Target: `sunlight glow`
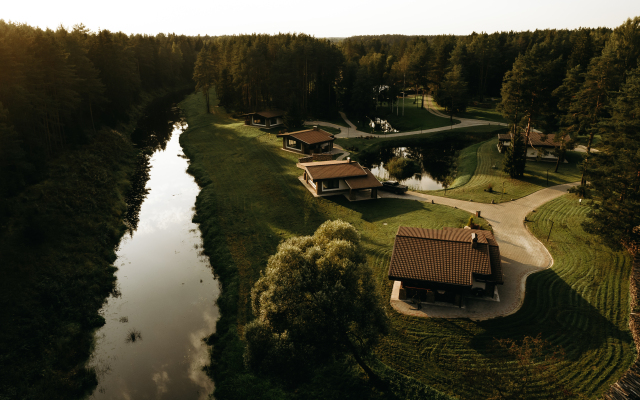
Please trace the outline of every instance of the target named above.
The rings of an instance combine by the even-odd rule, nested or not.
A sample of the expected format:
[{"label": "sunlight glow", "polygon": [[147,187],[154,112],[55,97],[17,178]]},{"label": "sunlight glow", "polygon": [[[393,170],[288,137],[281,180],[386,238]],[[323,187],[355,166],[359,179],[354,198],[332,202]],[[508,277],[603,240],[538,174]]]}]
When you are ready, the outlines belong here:
[{"label": "sunlight glow", "polygon": [[61,24],[68,28],[80,23],[95,31],[102,29],[132,33],[156,34],[161,32],[191,35],[226,35],[248,33],[265,33],[292,32],[305,33],[319,37],[343,37],[366,34],[392,34],[423,35],[446,34],[466,35],[472,32],[521,31],[550,28],[573,29],[580,27],[617,27],[628,18],[640,15],[640,2],[636,0],[613,0],[605,2],[590,0],[543,0],[527,3],[504,0],[483,1],[461,0],[457,1],[407,0],[388,2],[345,1],[333,0],[312,3],[287,0],[274,0],[269,2],[250,0],[241,2],[225,1],[198,1],[190,0],[178,2],[161,1],[117,0],[106,3],[66,0],[56,1],[27,0],[3,3],[0,19],[45,28],[55,29]]}]

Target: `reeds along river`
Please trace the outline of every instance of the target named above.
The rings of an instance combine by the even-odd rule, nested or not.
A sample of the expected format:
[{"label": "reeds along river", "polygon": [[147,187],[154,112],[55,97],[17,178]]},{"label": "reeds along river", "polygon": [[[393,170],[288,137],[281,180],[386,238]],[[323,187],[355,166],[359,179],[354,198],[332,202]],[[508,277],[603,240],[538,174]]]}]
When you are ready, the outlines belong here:
[{"label": "reeds along river", "polygon": [[138,147],[148,149],[148,156],[141,158],[137,179],[137,193],[132,193],[128,200],[130,212],[127,218],[130,232],[123,237],[117,251],[117,292],[109,298],[101,311],[107,323],[96,332],[96,347],[91,363],[97,370],[99,383],[91,399],[206,399],[213,390],[213,384],[201,369],[208,361],[208,350],[202,339],[214,332],[218,314],[215,301],[219,293],[219,286],[213,275],[208,258],[201,253],[202,242],[198,226],[191,222],[196,197],[200,190],[193,178],[186,173],[188,163],[179,144],[179,136],[187,128],[177,108],[165,99],[164,104],[153,104],[133,137]]}]

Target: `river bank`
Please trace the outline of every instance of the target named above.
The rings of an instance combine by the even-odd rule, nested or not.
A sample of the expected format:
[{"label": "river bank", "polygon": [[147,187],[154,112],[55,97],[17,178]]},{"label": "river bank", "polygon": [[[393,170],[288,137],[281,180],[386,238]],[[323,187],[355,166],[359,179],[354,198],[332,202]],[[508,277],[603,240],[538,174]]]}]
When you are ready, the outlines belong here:
[{"label": "river bank", "polygon": [[[464,225],[469,220],[470,213],[448,207],[399,199],[381,199],[371,202],[350,203],[343,197],[315,198],[297,181],[301,171],[295,166],[298,155],[281,150],[281,139],[231,118],[220,108],[213,114],[206,114],[203,96],[195,93],[181,103],[190,128],[181,137],[181,144],[190,161],[189,172],[193,174],[201,188],[196,203],[195,222],[200,223],[205,251],[223,288],[217,302],[221,313],[214,333],[206,341],[211,347],[211,365],[206,369],[216,385],[215,397],[222,399],[272,398],[286,399],[367,398],[446,399],[450,397],[435,390],[427,384],[388,368],[384,363],[372,361],[374,368],[390,384],[390,392],[382,393],[372,386],[354,361],[348,357],[336,359],[333,364],[316,367],[313,375],[295,382],[287,381],[286,377],[256,375],[244,367],[244,326],[254,318],[250,303],[251,289],[280,241],[289,237],[310,234],[327,219],[341,219],[353,224],[361,234],[371,265],[375,265],[376,281],[381,289],[377,295],[388,297],[391,286],[382,269],[389,268],[382,263],[390,253],[398,226],[418,225],[427,228]],[[393,327],[396,333],[402,328]]]},{"label": "river bank", "polygon": [[52,162],[46,179],[28,188],[18,196],[3,202],[3,229],[0,235],[0,271],[3,277],[0,281],[0,320],[4,323],[0,335],[0,397],[11,399],[69,399],[83,397],[96,387],[96,371],[85,366],[93,347],[93,331],[104,324],[104,319],[98,312],[107,296],[115,290],[115,247],[126,230],[124,220],[127,210],[126,197],[131,184],[130,179],[135,169],[136,152],[130,138],[137,122],[144,114],[145,107],[156,99],[172,94],[178,89],[164,89],[142,95],[138,104],[129,111],[129,121],[114,128],[101,128],[89,144],[68,151]]}]

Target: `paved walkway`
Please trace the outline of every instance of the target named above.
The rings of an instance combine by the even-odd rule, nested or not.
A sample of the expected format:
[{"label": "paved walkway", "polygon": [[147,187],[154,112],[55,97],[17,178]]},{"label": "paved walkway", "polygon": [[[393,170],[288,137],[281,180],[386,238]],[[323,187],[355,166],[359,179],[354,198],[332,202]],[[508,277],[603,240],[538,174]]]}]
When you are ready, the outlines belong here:
[{"label": "paved walkway", "polygon": [[553,259],[543,244],[528,231],[523,221],[529,213],[544,204],[566,193],[569,188],[579,183],[573,183],[550,187],[514,201],[497,204],[478,203],[434,196],[429,196],[411,191],[404,195],[397,195],[381,191],[381,197],[403,198],[408,200],[429,201],[458,208],[473,213],[481,210],[481,217],[488,221],[493,228],[494,235],[500,248],[505,285],[498,285],[499,302],[468,299],[465,308],[445,307],[423,303],[420,311],[415,306],[408,301],[398,300],[399,282],[395,283],[391,298],[391,306],[402,314],[422,317],[467,318],[474,320],[484,320],[513,314],[520,308],[524,299],[526,278],[531,274],[549,268],[553,263]]}]

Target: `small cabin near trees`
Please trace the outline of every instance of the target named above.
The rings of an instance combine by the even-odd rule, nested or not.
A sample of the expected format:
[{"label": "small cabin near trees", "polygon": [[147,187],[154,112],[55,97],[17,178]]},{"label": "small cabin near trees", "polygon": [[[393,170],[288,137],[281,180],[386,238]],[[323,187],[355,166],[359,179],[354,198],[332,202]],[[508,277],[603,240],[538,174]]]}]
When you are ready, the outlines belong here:
[{"label": "small cabin near trees", "polygon": [[333,143],[335,139],[333,135],[315,126],[311,129],[294,132],[278,134],[277,136],[283,138],[283,143],[282,148],[285,150],[296,152],[303,154],[315,154],[331,152],[333,149]]},{"label": "small cabin near trees", "polygon": [[430,229],[399,227],[395,241],[388,274],[388,279],[400,282],[399,300],[413,299],[423,302],[434,303],[439,302],[452,304],[461,307],[467,297],[493,298],[497,295],[496,285],[503,284],[500,254],[498,245],[492,233],[488,231],[458,228]]},{"label": "small cabin near trees", "polygon": [[[554,150],[559,149],[562,145],[562,141],[556,141],[554,134],[545,135],[540,132],[532,130],[529,135],[529,143],[527,143],[527,159],[546,161],[557,161],[558,157],[554,154]],[[511,134],[508,133],[504,134],[498,134],[498,149],[501,154],[507,147],[511,146]],[[565,136],[564,141],[565,144],[569,142],[570,138],[569,136]],[[525,135],[523,131],[521,134],[524,142],[525,138]]]},{"label": "small cabin near trees", "polygon": [[280,110],[272,110],[270,111],[263,111],[244,114],[245,120],[245,125],[255,126],[259,127],[263,127],[268,129],[280,126],[284,124],[284,112]]},{"label": "small cabin near trees", "polygon": [[316,196],[341,195],[348,195],[348,199],[352,201],[355,200],[359,192],[370,190],[370,196],[367,198],[377,199],[377,191],[382,185],[372,173],[369,169],[360,166],[356,161],[346,160],[340,160],[313,162],[297,164],[297,167],[304,170],[304,174],[300,179],[310,192]]}]

